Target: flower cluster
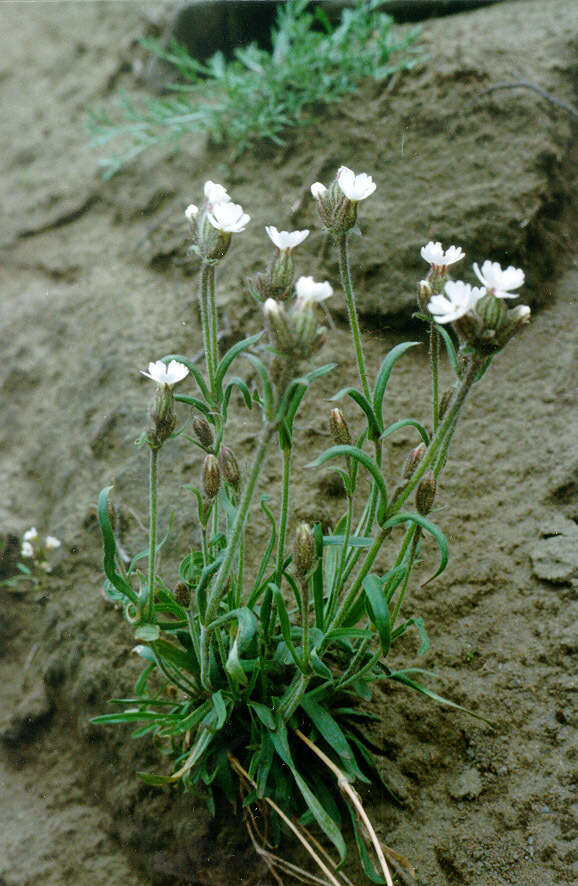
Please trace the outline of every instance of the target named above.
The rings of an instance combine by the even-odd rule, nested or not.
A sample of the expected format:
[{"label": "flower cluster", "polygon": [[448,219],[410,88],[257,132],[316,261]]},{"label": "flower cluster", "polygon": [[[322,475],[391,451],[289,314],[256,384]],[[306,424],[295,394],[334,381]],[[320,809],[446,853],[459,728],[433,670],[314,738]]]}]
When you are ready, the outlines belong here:
[{"label": "flower cluster", "polygon": [[51,572],[52,567],[48,559],[51,553],[61,547],[61,541],[56,537],[49,535],[45,536],[44,542],[40,542],[40,535],[35,527],[32,527],[23,534],[23,539],[20,553],[23,558],[28,559],[34,559],[40,567],[46,572]]},{"label": "flower cluster", "polygon": [[449,279],[448,267],[463,258],[465,254],[461,248],[453,245],[444,251],[440,242],[431,242],[421,248],[421,257],[430,264],[431,270],[427,280],[420,282],[418,289],[418,303],[439,324],[453,323],[462,341],[485,355],[499,351],[530,317],[530,308],[523,304],[507,311],[503,299],[518,298],[517,290],[525,281],[524,270],[510,266],[503,270],[499,262],[485,261],[480,269],[477,263],[472,264],[475,274],[482,286],[473,286],[468,283]]},{"label": "flower cluster", "polygon": [[223,258],[230,245],[232,234],[244,231],[251,218],[244,210],[242,206],[233,202],[224,186],[209,180],[204,185],[204,201],[202,207],[192,203],[188,205],[185,211],[185,217],[189,223],[193,240],[193,247],[206,261],[217,261]]},{"label": "flower cluster", "polygon": [[149,362],[148,371],[141,370],[142,374],[157,383],[157,390],[149,411],[151,426],[146,433],[145,440],[152,449],[159,449],[172,433],[176,424],[176,416],[174,405],[173,386],[183,380],[189,374],[189,369],[182,363],[172,359],[168,364],[161,360],[154,362]]},{"label": "flower cluster", "polygon": [[341,166],[338,170],[335,180],[328,188],[320,182],[315,182],[311,187],[311,192],[316,202],[320,217],[327,229],[335,235],[345,235],[355,227],[357,219],[357,204],[366,199],[374,193],[376,186],[371,176],[365,173],[355,174],[349,167]]},{"label": "flower cluster", "polygon": [[311,276],[305,277],[301,276],[295,284],[296,299],[288,311],[284,304],[272,298],[266,300],[263,307],[267,329],[275,351],[287,360],[293,361],[309,357],[321,347],[325,339],[325,328],[319,325],[314,308],[333,294],[333,289],[327,281],[317,283]]}]

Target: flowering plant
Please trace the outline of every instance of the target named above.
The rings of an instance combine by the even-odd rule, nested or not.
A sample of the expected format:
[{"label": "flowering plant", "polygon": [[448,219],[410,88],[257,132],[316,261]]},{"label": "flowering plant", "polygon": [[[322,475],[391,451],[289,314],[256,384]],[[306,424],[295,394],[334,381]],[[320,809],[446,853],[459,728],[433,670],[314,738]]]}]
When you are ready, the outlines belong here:
[{"label": "flowering plant", "polygon": [[[214,277],[234,235],[240,234],[251,219],[222,186],[207,181],[201,209],[192,204],[186,210],[195,252],[201,257],[200,308],[205,364],[204,373],[184,355],[169,354],[142,373],[156,383],[149,424],[139,441],[150,453],[148,573],[140,573],[138,555],[127,567],[118,553],[107,487],[99,497],[99,520],[103,536],[107,595],[123,607],[145,666],[127,708],[95,718],[101,724],[132,723],[165,744],[175,763],[170,774],[140,773],[153,786],[181,782],[186,788],[203,787],[210,802],[217,791],[242,808],[252,842],[270,868],[292,873],[306,883],[350,884],[340,867],[346,856],[343,816],[349,816],[365,875],[374,882],[393,884],[389,865],[400,865],[400,857],[380,844],[354,785],[375,778],[375,764],[362,727],[373,715],[356,704],[369,699],[375,681],[393,681],[456,708],[414,678],[416,669],[398,670],[386,663],[390,650],[410,628],[420,632],[423,652],[429,645],[421,618],[402,612],[424,535],[430,534],[439,549],[439,564],[427,582],[440,576],[449,560],[446,538],[430,516],[464,401],[495,355],[530,316],[526,306],[507,310],[503,303],[523,281],[523,272],[488,262],[474,268],[482,288],[450,279],[448,268],[465,257],[460,247],[429,243],[420,251],[431,271],[418,287],[418,306],[429,331],[432,375],[432,420],[402,418],[386,426],[382,404],[397,361],[420,342],[403,342],[386,354],[373,381],[367,371],[349,262],[349,235],[356,229],[358,205],[377,188],[371,177],[342,167],[329,187],[315,182],[311,190],[323,223],[336,246],[360,384],[336,391],[328,420],[332,443],[308,467],[329,466],[341,478],[347,507],[331,531],[300,522],[292,544],[288,537],[296,415],[310,388],[336,364],[315,365],[326,336],[318,305],[334,295],[331,284],[295,274],[293,252],[309,233],[265,228],[276,254],[250,287],[261,309],[264,329],[219,354]],[[169,588],[157,571],[157,511],[158,459],[167,444],[190,442],[202,450],[200,486],[189,486],[197,502],[198,531],[179,567],[180,582]],[[276,445],[281,477],[281,501],[275,508],[264,495],[259,504],[270,530],[257,556],[247,547],[247,529],[263,467]],[[234,402],[251,411],[259,430],[251,469],[244,475],[229,442],[229,411]],[[386,476],[383,464],[383,442],[405,427],[418,435],[399,479]],[[275,850],[285,829],[292,830],[320,868],[316,878],[282,859]],[[443,341],[456,381],[442,396],[439,389],[438,364]],[[354,440],[338,402],[351,401],[364,421],[364,431]],[[313,821],[338,852],[335,862],[304,827]],[[386,541],[400,534],[398,554],[386,567],[379,558]],[[250,362],[258,382],[254,386],[232,370],[242,358]],[[194,382],[191,393],[174,392],[177,384]],[[363,472],[370,480],[369,496],[359,480]],[[189,416],[177,429],[177,408]],[[452,322],[457,340],[445,328]]]}]

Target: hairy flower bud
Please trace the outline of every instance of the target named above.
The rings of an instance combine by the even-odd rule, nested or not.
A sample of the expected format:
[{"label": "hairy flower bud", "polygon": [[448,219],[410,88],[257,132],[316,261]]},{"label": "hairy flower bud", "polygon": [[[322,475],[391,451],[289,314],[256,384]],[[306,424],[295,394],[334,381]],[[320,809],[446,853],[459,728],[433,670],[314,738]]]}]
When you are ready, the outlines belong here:
[{"label": "hairy flower bud", "polygon": [[352,441],[351,435],[342,410],[338,408],[334,408],[330,414],[329,424],[331,436],[335,445],[351,445]]},{"label": "hairy flower bud", "polygon": [[502,299],[498,298],[491,293],[487,293],[479,299],[476,304],[475,309],[478,316],[481,320],[486,330],[499,332],[506,318],[507,310]]},{"label": "hairy flower bud", "polygon": [[179,581],[175,587],[174,593],[174,597],[177,603],[185,608],[189,606],[191,598],[191,594],[189,586],[185,582]]},{"label": "hairy flower bud", "polygon": [[435,498],[436,490],[436,480],[434,472],[430,470],[425,473],[416,490],[416,507],[420,515],[425,516],[430,512]]},{"label": "hairy flower bud", "polygon": [[424,456],[426,451],[426,444],[422,442],[417,446],[411,450],[406,459],[402,472],[402,479],[407,480],[412,476]]},{"label": "hairy flower bud", "polygon": [[232,487],[235,492],[239,491],[241,476],[239,466],[236,457],[229,447],[224,445],[220,447],[219,458],[219,462],[221,470],[226,482]]},{"label": "hairy flower bud", "polygon": [[208,454],[204,460],[202,468],[202,486],[205,496],[209,499],[215,498],[218,493],[221,483],[221,474],[218,460],[214,455]]},{"label": "hairy flower bud", "polygon": [[428,306],[433,294],[432,288],[430,284],[427,280],[423,280],[418,283],[417,290],[417,302],[420,310],[425,316],[430,317],[430,312]]},{"label": "hairy flower bud", "polygon": [[273,344],[284,354],[290,355],[294,351],[296,342],[289,321],[287,313],[283,305],[273,299],[269,298],[264,305],[264,311],[266,324]]},{"label": "hairy flower bud", "polygon": [[452,386],[445,391],[441,398],[439,402],[438,411],[439,420],[442,421],[447,412],[449,406],[453,398],[456,391],[456,387]]},{"label": "hairy flower bud", "polygon": [[167,383],[158,387],[151,405],[149,413],[152,421],[152,427],[147,432],[146,439],[149,446],[154,449],[159,449],[172,433],[176,424],[176,415],[174,407],[174,399],[171,387]]},{"label": "hairy flower bud", "polygon": [[315,557],[315,541],[313,532],[311,528],[307,523],[303,522],[297,527],[295,540],[294,555],[294,561],[297,575],[302,579],[309,573],[313,565]]},{"label": "hairy flower bud", "polygon": [[214,442],[213,432],[209,423],[204,416],[195,415],[192,420],[193,431],[204,448],[209,450],[213,448]]}]

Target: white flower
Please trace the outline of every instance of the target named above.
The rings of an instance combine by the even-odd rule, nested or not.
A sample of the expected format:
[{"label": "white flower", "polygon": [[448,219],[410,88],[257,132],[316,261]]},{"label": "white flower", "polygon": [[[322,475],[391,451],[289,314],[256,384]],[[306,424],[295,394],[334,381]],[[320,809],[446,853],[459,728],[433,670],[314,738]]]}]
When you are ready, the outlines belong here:
[{"label": "white flower", "polygon": [[367,198],[376,190],[376,185],[373,181],[372,177],[364,173],[356,175],[352,170],[345,166],[341,166],[338,171],[337,176],[337,182],[344,195],[352,202],[358,202]]},{"label": "white flower", "polygon": [[311,185],[310,189],[312,196],[316,199],[320,199],[324,197],[327,192],[327,187],[320,182],[316,182]]},{"label": "white flower", "polygon": [[461,248],[453,245],[444,251],[442,245],[439,241],[434,242],[430,241],[427,245],[421,248],[420,253],[423,259],[433,267],[438,268],[444,268],[464,258],[465,254]]},{"label": "white flower", "polygon": [[309,230],[305,230],[289,232],[285,231],[279,231],[275,226],[266,226],[265,230],[273,243],[280,251],[287,251],[291,250],[303,242],[309,234]]},{"label": "white flower", "polygon": [[229,233],[238,233],[243,231],[250,220],[250,216],[245,213],[241,205],[230,202],[217,202],[211,206],[207,216],[210,222],[216,229]]},{"label": "white flower", "polygon": [[185,216],[188,221],[192,224],[196,219],[199,213],[199,209],[197,205],[190,203],[187,207],[185,211]]},{"label": "white flower", "polygon": [[185,378],[189,372],[188,368],[183,364],[172,359],[168,365],[162,361],[150,362],[148,366],[148,371],[141,370],[142,374],[154,381],[159,385],[167,385],[171,387]]},{"label": "white flower", "polygon": [[447,281],[444,288],[446,295],[434,295],[428,304],[428,308],[438,323],[449,323],[463,316],[474,307],[477,302],[485,293],[484,288],[473,287],[461,281]]},{"label": "white flower", "polygon": [[204,186],[204,195],[207,201],[211,205],[223,202],[230,202],[231,199],[226,190],[223,186],[208,179]]},{"label": "white flower", "polygon": [[25,558],[32,558],[34,555],[34,549],[32,545],[29,541],[24,541],[21,548],[21,556]]},{"label": "white flower", "polygon": [[24,541],[30,542],[38,538],[38,533],[36,527],[32,527],[24,533],[23,536]]},{"label": "white flower", "polygon": [[502,271],[501,264],[487,260],[483,263],[481,272],[476,262],[473,266],[476,275],[481,283],[497,297],[502,298],[514,298],[518,297],[518,293],[509,291],[519,288],[524,283],[525,277],[524,270],[510,266]]},{"label": "white flower", "polygon": [[305,303],[309,301],[321,302],[330,297],[333,293],[332,287],[328,281],[320,282],[315,282],[312,276],[305,277],[303,276],[297,280],[296,285],[297,298],[301,306]]},{"label": "white flower", "polygon": [[57,549],[62,545],[59,539],[55,537],[47,535],[45,541],[45,546],[47,551],[51,551]]}]

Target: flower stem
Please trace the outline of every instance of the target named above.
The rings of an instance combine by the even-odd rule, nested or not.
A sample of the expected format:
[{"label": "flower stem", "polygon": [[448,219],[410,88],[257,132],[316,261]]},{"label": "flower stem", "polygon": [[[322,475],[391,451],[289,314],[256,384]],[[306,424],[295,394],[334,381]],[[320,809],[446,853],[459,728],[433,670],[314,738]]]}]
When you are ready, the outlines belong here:
[{"label": "flower stem", "polygon": [[433,322],[430,324],[430,352],[432,376],[433,423],[433,429],[434,435],[437,430],[439,422],[439,364],[440,342],[440,335]]},{"label": "flower stem", "polygon": [[147,617],[149,622],[153,624],[154,618],[154,600],[156,563],[157,507],[158,467],[158,459],[159,449],[151,447],[150,452],[149,483],[149,559],[148,582],[147,607]]},{"label": "flower stem", "polygon": [[209,389],[213,400],[216,395],[215,370],[213,347],[213,337],[212,333],[213,323],[212,310],[210,302],[211,277],[213,273],[213,268],[207,262],[203,262],[201,270],[201,277],[200,300],[201,321],[206,367],[209,380]]},{"label": "flower stem", "polygon": [[349,320],[363,393],[367,400],[371,403],[371,396],[363,352],[354,293],[352,286],[347,243],[347,234],[339,236],[339,264],[342,283],[346,299]]},{"label": "flower stem", "polygon": [[290,485],[290,471],[291,449],[282,449],[282,456],[283,473],[282,484],[282,498],[278,538],[276,566],[276,584],[280,587],[282,579],[284,556],[284,551],[287,525]]}]

